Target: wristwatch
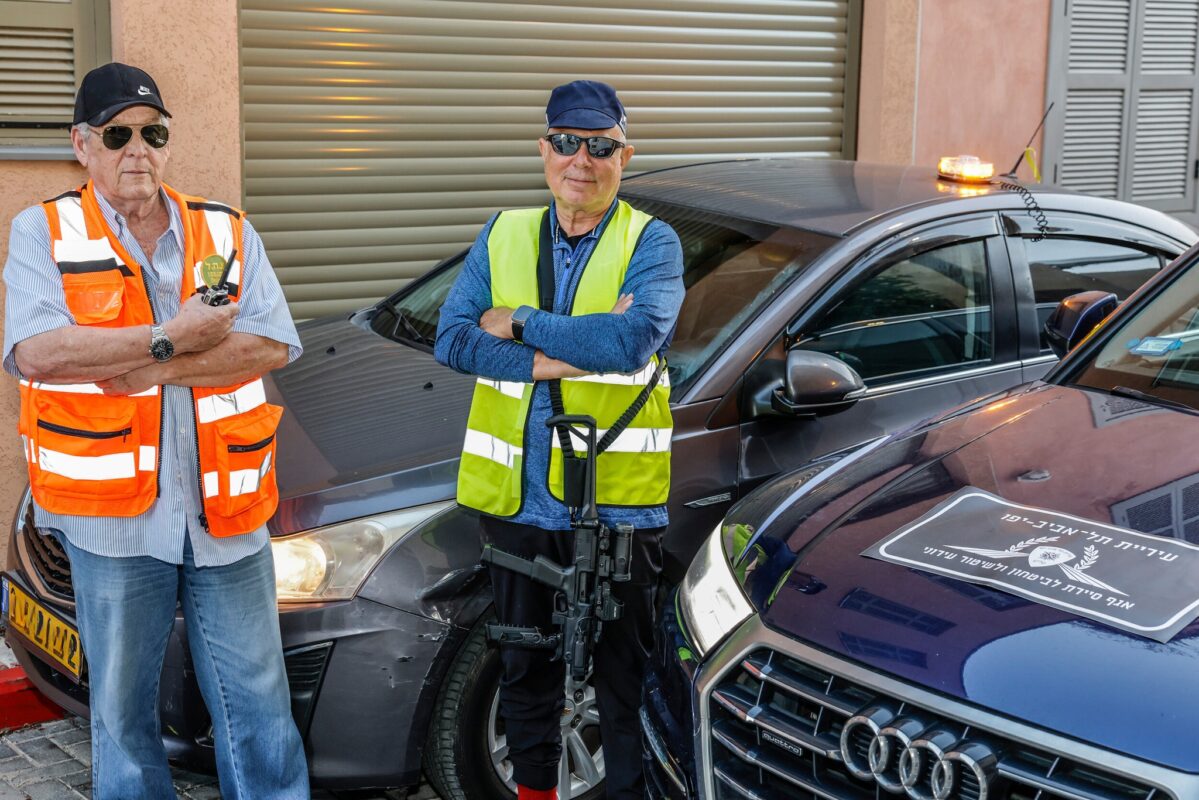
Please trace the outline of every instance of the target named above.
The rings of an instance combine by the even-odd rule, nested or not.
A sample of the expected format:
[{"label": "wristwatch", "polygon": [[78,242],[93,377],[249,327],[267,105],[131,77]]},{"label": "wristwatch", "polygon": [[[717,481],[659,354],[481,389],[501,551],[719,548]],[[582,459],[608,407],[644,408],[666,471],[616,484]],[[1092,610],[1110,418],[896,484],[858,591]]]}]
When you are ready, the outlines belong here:
[{"label": "wristwatch", "polygon": [[511,324],[513,339],[519,343],[523,343],[523,333],[525,325],[528,319],[535,310],[532,306],[522,305],[513,312],[511,318]]},{"label": "wristwatch", "polygon": [[175,348],[173,343],[167,334],[163,326],[155,324],[151,326],[151,341],[149,347],[149,353],[157,362],[162,363],[169,361],[175,353]]}]

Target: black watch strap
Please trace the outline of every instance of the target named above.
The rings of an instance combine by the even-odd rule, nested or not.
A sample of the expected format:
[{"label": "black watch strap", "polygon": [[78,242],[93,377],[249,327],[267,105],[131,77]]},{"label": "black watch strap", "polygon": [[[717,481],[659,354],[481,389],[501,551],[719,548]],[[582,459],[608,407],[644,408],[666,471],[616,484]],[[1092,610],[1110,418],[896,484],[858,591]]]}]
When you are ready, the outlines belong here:
[{"label": "black watch strap", "polygon": [[526,322],[535,309],[527,305],[522,305],[513,312],[511,319],[511,324],[513,339],[519,343],[523,343],[523,333]]}]

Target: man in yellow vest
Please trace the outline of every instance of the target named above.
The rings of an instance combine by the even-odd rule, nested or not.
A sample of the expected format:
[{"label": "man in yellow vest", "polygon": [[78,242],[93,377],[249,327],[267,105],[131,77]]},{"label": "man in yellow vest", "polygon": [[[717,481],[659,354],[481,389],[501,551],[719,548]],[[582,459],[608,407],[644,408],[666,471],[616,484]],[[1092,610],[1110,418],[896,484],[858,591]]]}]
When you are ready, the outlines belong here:
[{"label": "man in yellow vest", "polygon": [[[575,81],[553,89],[546,110],[547,133],[538,142],[553,203],[547,208],[508,210],[495,215],[480,233],[442,309],[434,353],[442,364],[478,377],[463,447],[458,484],[458,503],[481,513],[482,539],[525,559],[541,555],[566,565],[573,555],[570,511],[564,503],[563,442],[544,425],[552,413],[591,414],[598,424],[597,495],[601,520],[611,526],[622,522],[635,527],[632,582],[613,584],[613,594],[625,605],[622,619],[605,625],[591,675],[599,711],[609,798],[643,797],[639,726],[640,676],[653,644],[653,620],[669,489],[671,421],[665,355],[683,297],[682,250],[676,233],[667,225],[615,199],[621,177],[635,149],[627,140],[625,110],[611,85],[592,81]],[[564,668],[544,651],[502,645],[503,676],[500,705],[520,800],[553,800],[562,742]],[[516,573],[492,567],[490,573],[500,623],[551,632],[552,591]],[[624,427],[617,422],[638,401],[644,403]]]},{"label": "man in yellow vest", "polygon": [[[21,380],[20,432],[39,532],[57,538],[68,556],[91,711],[93,798],[174,798],[158,715],[158,688],[168,638],[176,631],[176,607],[182,605],[192,666],[211,717],[222,796],[255,800],[309,797],[303,746],[293,720],[279,631],[271,550],[265,524],[277,506],[274,435],[283,409],[267,403],[261,375],[300,355],[298,337],[259,237],[237,208],[178,193],[162,181],[170,153],[169,116],[154,80],[141,69],[113,62],[87,73],[77,94],[71,144],[89,179],[84,185],[24,211],[13,220],[7,264],[4,368]],[[222,282],[235,302],[204,303],[197,291]]]}]

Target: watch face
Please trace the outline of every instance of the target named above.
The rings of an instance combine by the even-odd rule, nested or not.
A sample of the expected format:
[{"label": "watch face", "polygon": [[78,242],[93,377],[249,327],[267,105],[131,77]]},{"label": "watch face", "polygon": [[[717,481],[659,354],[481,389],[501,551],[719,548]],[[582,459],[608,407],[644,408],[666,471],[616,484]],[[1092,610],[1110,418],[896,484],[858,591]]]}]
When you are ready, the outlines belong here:
[{"label": "watch face", "polygon": [[170,359],[174,353],[174,346],[170,339],[164,337],[152,341],[150,348],[151,355],[158,361],[164,361]]}]

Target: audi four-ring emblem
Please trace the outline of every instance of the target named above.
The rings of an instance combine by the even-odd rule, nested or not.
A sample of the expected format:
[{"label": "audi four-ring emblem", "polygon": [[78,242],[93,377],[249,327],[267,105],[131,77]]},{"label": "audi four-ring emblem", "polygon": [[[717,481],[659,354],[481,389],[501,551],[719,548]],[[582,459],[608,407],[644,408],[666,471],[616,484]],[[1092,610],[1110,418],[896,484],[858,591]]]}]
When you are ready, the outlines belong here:
[{"label": "audi four-ring emblem", "polygon": [[888,793],[905,793],[911,800],[951,800],[965,787],[976,788],[978,800],[987,800],[997,777],[997,755],[985,744],[962,737],[960,730],[911,716],[900,717],[887,707],[875,707],[862,712],[847,721],[841,733],[840,748],[843,760],[851,774],[862,780],[872,780]]}]

